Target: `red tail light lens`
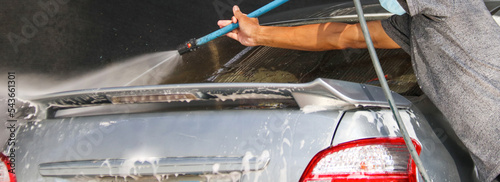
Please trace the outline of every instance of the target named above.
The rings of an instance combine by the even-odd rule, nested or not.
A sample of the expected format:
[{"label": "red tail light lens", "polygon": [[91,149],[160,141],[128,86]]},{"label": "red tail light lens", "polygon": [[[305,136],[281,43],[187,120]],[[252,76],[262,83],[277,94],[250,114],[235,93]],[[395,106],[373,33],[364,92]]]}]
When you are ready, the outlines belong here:
[{"label": "red tail light lens", "polygon": [[0,182],[16,182],[16,178],[14,173],[8,172],[12,170],[11,169],[9,158],[5,156],[1,153],[0,154],[0,161],[1,159],[0,166]]},{"label": "red tail light lens", "polygon": [[[409,182],[416,182],[416,167],[407,149],[403,138],[373,138],[369,139],[364,139],[345,143],[330,147],[318,153],[311,161],[301,177],[301,182],[319,182],[358,181],[365,181],[376,182],[380,181]],[[420,155],[421,147],[417,141],[412,141]]]}]

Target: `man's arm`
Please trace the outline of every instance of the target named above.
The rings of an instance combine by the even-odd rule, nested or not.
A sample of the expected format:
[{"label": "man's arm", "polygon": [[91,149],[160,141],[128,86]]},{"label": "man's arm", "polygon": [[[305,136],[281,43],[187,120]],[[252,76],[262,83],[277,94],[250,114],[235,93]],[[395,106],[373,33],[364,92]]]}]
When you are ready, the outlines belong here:
[{"label": "man's arm", "polygon": [[[228,33],[227,36],[239,41],[244,45],[249,46],[256,46],[258,45],[301,50],[316,51],[351,48],[365,48],[367,47],[359,24],[351,24],[331,22],[329,23],[305,25],[294,27],[284,27],[260,26],[256,18],[249,18],[243,14],[236,5],[233,10],[235,16],[230,20],[222,20],[217,23],[221,28],[231,23],[239,22],[240,28]],[[375,48],[392,49],[400,48],[384,31],[380,21],[372,21],[367,23]]]}]

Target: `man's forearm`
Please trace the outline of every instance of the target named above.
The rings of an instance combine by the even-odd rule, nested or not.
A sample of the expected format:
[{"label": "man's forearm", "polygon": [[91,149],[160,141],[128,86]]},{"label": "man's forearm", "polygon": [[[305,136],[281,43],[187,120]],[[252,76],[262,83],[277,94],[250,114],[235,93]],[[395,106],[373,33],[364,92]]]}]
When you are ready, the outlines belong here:
[{"label": "man's forearm", "polygon": [[[293,27],[275,27],[263,26],[259,28],[259,31],[256,42],[260,45],[291,49],[305,50],[310,51],[318,51],[351,48],[366,48],[366,43],[360,28],[359,24],[351,24],[331,22],[332,23],[316,24]],[[380,22],[369,22],[368,25],[376,48],[399,48],[399,46],[390,39],[385,33],[381,27]]]},{"label": "man's forearm", "polygon": [[282,27],[264,26],[260,27],[256,42],[261,45],[275,47],[313,51],[318,51],[345,48],[340,36],[348,24],[340,23],[328,23],[326,24],[316,24],[293,27]]}]

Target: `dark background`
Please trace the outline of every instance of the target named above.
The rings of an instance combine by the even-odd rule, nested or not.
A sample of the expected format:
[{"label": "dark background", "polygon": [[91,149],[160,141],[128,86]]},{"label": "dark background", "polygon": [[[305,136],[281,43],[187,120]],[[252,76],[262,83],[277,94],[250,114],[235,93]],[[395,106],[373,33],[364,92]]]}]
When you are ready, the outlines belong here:
[{"label": "dark background", "polygon": [[[0,72],[13,71],[21,74],[25,73],[48,74],[59,77],[73,76],[106,66],[111,63],[142,54],[176,49],[178,45],[192,38],[198,38],[217,29],[216,21],[222,18],[227,19],[232,16],[231,8],[233,4],[239,4],[243,12],[248,13],[270,2],[269,0],[153,0],[89,1],[65,0],[2,0],[0,10]],[[291,1],[267,14],[267,16],[287,10],[319,5],[333,2],[330,0],[310,0],[306,1]]]}]

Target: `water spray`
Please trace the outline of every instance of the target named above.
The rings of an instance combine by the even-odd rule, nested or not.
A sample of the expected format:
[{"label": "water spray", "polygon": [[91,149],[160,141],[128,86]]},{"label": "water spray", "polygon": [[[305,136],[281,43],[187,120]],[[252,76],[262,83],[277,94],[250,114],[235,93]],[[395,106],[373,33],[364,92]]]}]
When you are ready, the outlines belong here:
[{"label": "water spray", "polygon": [[[192,39],[187,42],[186,43],[179,46],[178,51],[180,55],[196,50],[198,47],[210,41],[228,33],[237,28],[239,28],[239,24],[237,23],[233,23],[198,39]],[[260,8],[249,14],[248,13],[248,17],[252,18],[256,18],[281,5],[288,1],[289,0],[276,0]]]}]

